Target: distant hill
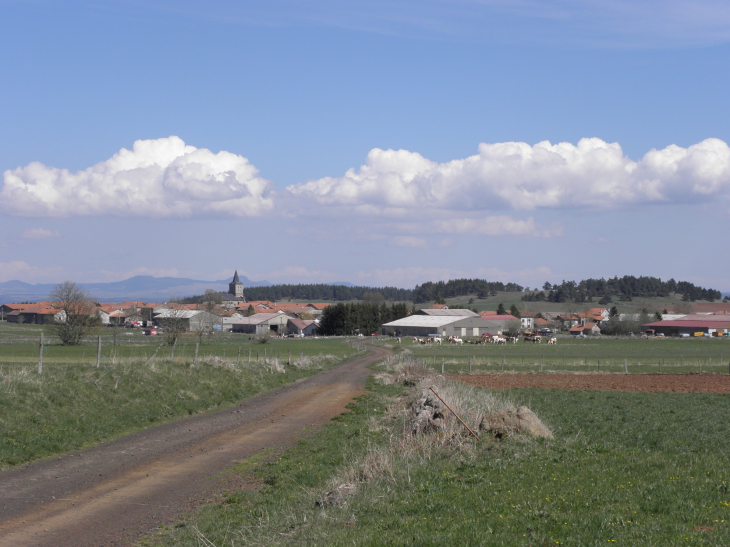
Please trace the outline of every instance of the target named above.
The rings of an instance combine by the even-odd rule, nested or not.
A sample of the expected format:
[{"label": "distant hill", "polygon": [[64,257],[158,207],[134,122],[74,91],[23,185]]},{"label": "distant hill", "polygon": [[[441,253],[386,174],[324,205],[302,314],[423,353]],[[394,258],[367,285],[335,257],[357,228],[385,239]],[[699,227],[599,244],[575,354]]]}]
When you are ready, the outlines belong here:
[{"label": "distant hill", "polygon": [[[173,297],[181,297],[193,294],[203,293],[208,289],[227,292],[230,279],[209,281],[184,278],[141,276],[135,276],[122,281],[103,283],[79,283],[98,301],[122,302],[128,300],[165,301]],[[46,299],[56,284],[30,284],[15,280],[0,283],[0,302],[6,303],[13,302],[35,301]],[[245,287],[260,287],[271,285],[267,281],[255,282],[243,276],[238,276]]]}]

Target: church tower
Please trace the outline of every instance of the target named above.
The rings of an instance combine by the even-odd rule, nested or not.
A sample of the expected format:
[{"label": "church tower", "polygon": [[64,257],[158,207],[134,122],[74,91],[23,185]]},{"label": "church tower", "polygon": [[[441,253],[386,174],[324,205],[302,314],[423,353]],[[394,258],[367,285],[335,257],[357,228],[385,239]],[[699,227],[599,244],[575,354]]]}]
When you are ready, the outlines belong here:
[{"label": "church tower", "polygon": [[229,294],[237,298],[241,299],[245,302],[243,287],[243,283],[240,282],[238,274],[236,269],[232,282],[229,285]]}]

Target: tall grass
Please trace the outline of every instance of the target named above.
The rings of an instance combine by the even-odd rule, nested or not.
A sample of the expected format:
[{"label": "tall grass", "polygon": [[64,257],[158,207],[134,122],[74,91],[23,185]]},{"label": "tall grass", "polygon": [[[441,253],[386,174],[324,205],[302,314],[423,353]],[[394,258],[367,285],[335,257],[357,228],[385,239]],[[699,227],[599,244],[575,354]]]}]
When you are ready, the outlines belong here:
[{"label": "tall grass", "polygon": [[287,355],[236,364],[236,353],[225,359],[213,353],[201,351],[197,362],[193,363],[191,358],[156,358],[147,364],[133,356],[125,357],[112,352],[98,367],[87,364],[47,364],[39,376],[35,365],[0,363],[0,469],[107,440],[158,423],[194,414],[220,409],[267,390],[273,389],[336,365],[356,352],[342,343],[328,347],[336,352],[323,354],[303,351],[287,367]]}]

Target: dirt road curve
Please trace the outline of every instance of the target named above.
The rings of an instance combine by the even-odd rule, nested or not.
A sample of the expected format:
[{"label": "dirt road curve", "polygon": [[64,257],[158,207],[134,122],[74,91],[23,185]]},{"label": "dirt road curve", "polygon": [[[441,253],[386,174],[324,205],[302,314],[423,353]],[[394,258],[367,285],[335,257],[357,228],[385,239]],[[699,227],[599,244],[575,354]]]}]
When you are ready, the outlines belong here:
[{"label": "dirt road curve", "polygon": [[191,507],[191,500],[201,499],[223,488],[219,473],[232,465],[265,449],[285,447],[300,438],[305,428],[324,423],[343,411],[345,405],[362,392],[369,371],[366,367],[384,356],[389,350],[374,347],[369,354],[346,362],[331,370],[216,413],[183,420],[149,429],[102,445],[0,474],[0,546],[28,546],[91,546],[124,545],[174,519],[177,514]]},{"label": "dirt road curve", "polygon": [[448,379],[460,381],[476,386],[497,389],[528,388],[578,390],[658,392],[695,393],[730,393],[730,375],[709,374],[560,374],[487,374],[465,375],[447,375]]}]

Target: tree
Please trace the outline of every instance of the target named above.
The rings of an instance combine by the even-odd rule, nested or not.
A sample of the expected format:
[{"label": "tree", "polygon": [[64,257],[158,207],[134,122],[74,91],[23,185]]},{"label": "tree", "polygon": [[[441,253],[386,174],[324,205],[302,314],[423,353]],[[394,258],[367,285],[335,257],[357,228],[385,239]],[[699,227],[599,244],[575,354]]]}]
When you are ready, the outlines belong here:
[{"label": "tree", "polygon": [[656,321],[661,321],[663,320],[662,315],[661,313],[657,311],[654,316]]},{"label": "tree", "polygon": [[65,281],[55,286],[49,296],[63,313],[60,318],[54,321],[54,328],[56,334],[64,345],[78,345],[89,330],[99,325],[99,318],[93,314],[95,306],[89,294],[75,283],[71,281]]},{"label": "tree", "polygon": [[519,335],[521,328],[521,322],[512,320],[506,323],[504,328],[502,332],[506,336],[513,337]]},{"label": "tree", "polygon": [[251,303],[249,305],[246,312],[246,316],[249,317],[255,314],[255,311]]},{"label": "tree", "polygon": [[363,301],[371,303],[381,303],[385,301],[385,297],[381,292],[377,291],[368,291],[363,294],[362,299]]},{"label": "tree", "polygon": [[203,296],[203,309],[209,312],[209,313],[213,313],[215,309],[222,304],[222,297],[220,293],[216,291],[208,288]]},{"label": "tree", "polygon": [[507,313],[503,304],[504,303],[499,303],[497,310],[497,315],[506,315]]},{"label": "tree", "polygon": [[521,318],[521,314],[516,305],[515,304],[512,304],[511,308],[510,306],[510,315],[517,318]]},{"label": "tree", "polygon": [[547,282],[545,282],[543,286],[543,290],[549,291],[552,290],[553,287],[552,287],[551,283]]},{"label": "tree", "polygon": [[614,318],[619,316],[619,311],[617,307],[613,305],[609,311],[609,318]]},{"label": "tree", "polygon": [[436,296],[435,301],[436,304],[445,305],[446,303],[445,299],[444,299],[440,294]]}]

